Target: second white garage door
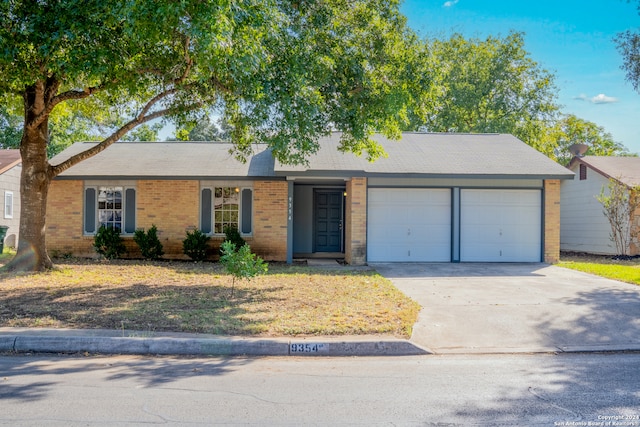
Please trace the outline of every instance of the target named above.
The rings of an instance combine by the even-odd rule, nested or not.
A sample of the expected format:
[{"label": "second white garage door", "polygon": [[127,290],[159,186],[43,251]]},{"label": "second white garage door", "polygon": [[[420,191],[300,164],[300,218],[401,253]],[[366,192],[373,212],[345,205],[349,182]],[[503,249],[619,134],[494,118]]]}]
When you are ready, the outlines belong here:
[{"label": "second white garage door", "polygon": [[461,190],[460,255],[461,261],[480,262],[541,262],[542,223],[541,190],[469,190]]},{"label": "second white garage door", "polygon": [[402,261],[425,262],[447,262],[451,260],[451,189],[405,189],[375,188],[368,191],[367,258],[369,262],[397,262]]}]

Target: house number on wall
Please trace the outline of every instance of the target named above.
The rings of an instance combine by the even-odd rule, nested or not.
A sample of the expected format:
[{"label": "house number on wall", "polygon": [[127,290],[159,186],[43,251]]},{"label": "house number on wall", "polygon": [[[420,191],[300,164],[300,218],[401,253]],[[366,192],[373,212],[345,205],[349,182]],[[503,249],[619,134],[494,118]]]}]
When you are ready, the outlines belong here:
[{"label": "house number on wall", "polygon": [[292,219],[292,198],[290,195],[288,198],[288,220],[291,221]]}]

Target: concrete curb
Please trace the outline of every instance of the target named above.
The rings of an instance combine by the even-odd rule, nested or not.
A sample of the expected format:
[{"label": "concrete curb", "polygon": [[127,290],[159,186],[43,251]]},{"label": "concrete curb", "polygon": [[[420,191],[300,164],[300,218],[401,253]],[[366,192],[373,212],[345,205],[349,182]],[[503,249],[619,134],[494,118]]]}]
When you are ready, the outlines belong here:
[{"label": "concrete curb", "polygon": [[107,354],[223,356],[237,356],[242,355],[259,356],[401,356],[430,354],[430,352],[406,340],[394,339],[374,339],[354,337],[350,340],[329,338],[281,339],[215,338],[155,337],[81,336],[75,334],[52,334],[50,330],[40,336],[32,331],[28,334],[0,335],[0,351],[22,353],[28,352],[49,353],[74,353],[83,352]]}]

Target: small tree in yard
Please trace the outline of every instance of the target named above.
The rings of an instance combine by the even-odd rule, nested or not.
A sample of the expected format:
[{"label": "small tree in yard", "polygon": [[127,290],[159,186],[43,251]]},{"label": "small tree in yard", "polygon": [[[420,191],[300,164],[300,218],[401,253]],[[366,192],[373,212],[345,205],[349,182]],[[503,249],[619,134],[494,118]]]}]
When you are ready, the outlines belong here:
[{"label": "small tree in yard", "polygon": [[268,265],[259,257],[251,252],[250,246],[246,244],[236,250],[236,245],[230,241],[224,241],[221,246],[222,255],[219,262],[224,266],[227,272],[232,275],[232,288],[231,297],[233,299],[235,279],[251,279],[257,275],[266,273],[268,270]]},{"label": "small tree in yard", "polygon": [[615,244],[617,254],[623,256],[628,255],[628,250],[631,239],[631,232],[630,234],[632,216],[639,204],[639,200],[637,196],[639,188],[638,187],[631,189],[616,179],[609,179],[608,191],[603,187],[597,199],[603,206],[603,213],[607,218],[611,226],[610,240]]}]

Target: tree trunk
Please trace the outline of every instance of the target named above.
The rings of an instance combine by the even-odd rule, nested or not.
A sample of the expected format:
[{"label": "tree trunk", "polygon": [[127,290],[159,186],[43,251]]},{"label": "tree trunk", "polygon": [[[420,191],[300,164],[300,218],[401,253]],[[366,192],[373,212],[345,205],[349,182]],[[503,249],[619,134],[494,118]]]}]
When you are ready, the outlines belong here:
[{"label": "tree trunk", "polygon": [[21,185],[21,208],[19,242],[16,256],[8,263],[6,268],[13,271],[40,271],[52,268],[53,264],[47,252],[45,235],[46,221],[46,208],[48,191],[52,176],[51,169],[47,159],[48,131],[48,117],[44,117],[41,113],[45,110],[47,101],[52,97],[57,88],[57,83],[51,79],[44,82],[39,82],[27,88],[24,93],[25,117],[25,124],[20,149],[22,160]]}]

